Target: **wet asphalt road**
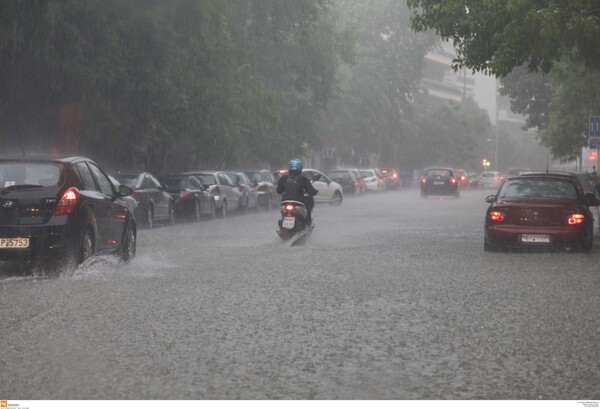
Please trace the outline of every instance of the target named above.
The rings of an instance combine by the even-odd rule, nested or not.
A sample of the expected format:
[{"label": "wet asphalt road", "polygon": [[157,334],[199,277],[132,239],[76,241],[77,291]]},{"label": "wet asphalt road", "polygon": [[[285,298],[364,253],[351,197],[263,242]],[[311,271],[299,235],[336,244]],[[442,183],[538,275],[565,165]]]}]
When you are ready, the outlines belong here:
[{"label": "wet asphalt road", "polygon": [[275,234],[277,211],[231,217],[227,219],[139,231],[138,257],[127,267],[106,256],[58,278],[28,277],[15,273],[12,266],[0,265],[0,396],[4,399],[514,399],[600,400],[600,236],[597,230],[592,254],[550,253],[483,253],[484,191],[463,192],[461,199],[419,199],[417,191],[403,191],[346,200],[340,207],[317,206],[315,213],[316,230],[302,247],[286,247]]}]

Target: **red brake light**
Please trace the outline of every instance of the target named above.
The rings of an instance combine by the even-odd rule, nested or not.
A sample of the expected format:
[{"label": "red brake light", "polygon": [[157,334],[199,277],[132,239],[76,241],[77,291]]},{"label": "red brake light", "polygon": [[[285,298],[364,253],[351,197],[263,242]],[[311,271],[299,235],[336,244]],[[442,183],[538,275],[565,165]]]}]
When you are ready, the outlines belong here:
[{"label": "red brake light", "polygon": [[422,183],[425,184],[426,184],[428,179],[426,178],[428,177],[423,177],[421,180]]},{"label": "red brake light", "polygon": [[392,179],[397,179],[398,178],[398,174],[397,173],[393,173],[392,177],[394,178]]},{"label": "red brake light", "polygon": [[456,184],[456,180],[453,176],[453,178],[451,178],[451,182],[452,184]]},{"label": "red brake light", "polygon": [[194,195],[190,192],[185,190],[180,192],[180,197],[183,199],[191,199],[193,196]]},{"label": "red brake light", "polygon": [[585,216],[581,214],[571,214],[568,220],[568,224],[572,225],[579,224],[583,223]]},{"label": "red brake light", "polygon": [[285,209],[289,211],[293,210],[294,209],[294,205],[289,204],[285,206]]},{"label": "red brake light", "polygon": [[55,209],[54,214],[56,216],[65,215],[70,214],[73,210],[77,202],[79,197],[79,193],[77,189],[72,187],[68,189],[64,192]]},{"label": "red brake light", "polygon": [[503,222],[505,218],[505,216],[503,213],[496,211],[491,211],[493,212],[489,212],[489,216],[490,220],[499,222]]},{"label": "red brake light", "polygon": [[464,181],[466,179],[464,175],[459,178]]}]

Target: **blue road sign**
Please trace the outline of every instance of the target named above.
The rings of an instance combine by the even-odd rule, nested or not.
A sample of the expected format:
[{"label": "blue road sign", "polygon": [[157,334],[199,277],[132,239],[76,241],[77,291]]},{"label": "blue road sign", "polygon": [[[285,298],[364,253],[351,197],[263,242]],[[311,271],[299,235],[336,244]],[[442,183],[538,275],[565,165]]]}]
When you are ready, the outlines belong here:
[{"label": "blue road sign", "polygon": [[600,116],[590,116],[589,119],[589,132],[588,136],[591,137],[600,137]]},{"label": "blue road sign", "polygon": [[588,148],[591,149],[600,149],[600,137],[593,136],[588,138]]}]

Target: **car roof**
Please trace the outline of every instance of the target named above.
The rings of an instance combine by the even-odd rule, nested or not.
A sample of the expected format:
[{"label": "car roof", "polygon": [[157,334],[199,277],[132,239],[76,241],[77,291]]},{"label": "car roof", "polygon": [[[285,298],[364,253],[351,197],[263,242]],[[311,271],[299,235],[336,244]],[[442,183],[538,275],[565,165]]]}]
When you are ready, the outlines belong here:
[{"label": "car roof", "polygon": [[28,162],[51,163],[70,163],[77,162],[83,160],[94,162],[94,161],[86,157],[80,156],[74,156],[56,157],[40,155],[34,156],[6,156],[0,157],[0,162]]}]

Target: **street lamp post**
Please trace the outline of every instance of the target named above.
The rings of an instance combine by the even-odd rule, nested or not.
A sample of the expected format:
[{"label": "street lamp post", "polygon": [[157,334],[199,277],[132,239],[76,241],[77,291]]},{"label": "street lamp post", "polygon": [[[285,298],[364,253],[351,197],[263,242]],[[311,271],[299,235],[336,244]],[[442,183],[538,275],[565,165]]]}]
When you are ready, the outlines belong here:
[{"label": "street lamp post", "polygon": [[496,95],[496,127],[495,132],[496,130],[495,141],[495,156],[494,160],[495,166],[495,170],[498,171],[498,150],[499,130],[499,119],[498,121],[499,115],[498,98]]}]

